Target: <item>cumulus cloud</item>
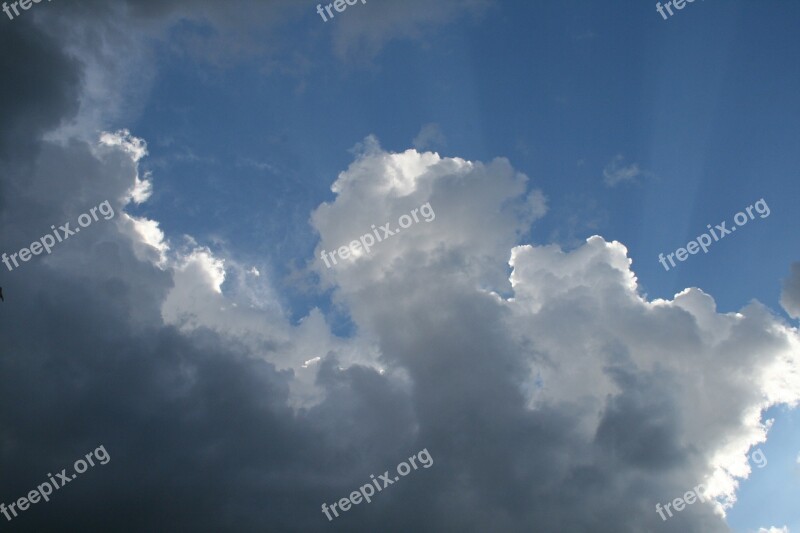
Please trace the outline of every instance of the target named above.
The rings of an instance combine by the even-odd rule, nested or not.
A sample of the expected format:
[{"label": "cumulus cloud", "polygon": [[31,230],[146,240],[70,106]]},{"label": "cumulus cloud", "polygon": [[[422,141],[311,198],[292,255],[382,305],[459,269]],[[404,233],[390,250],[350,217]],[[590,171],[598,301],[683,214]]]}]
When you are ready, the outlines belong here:
[{"label": "cumulus cloud", "polygon": [[[542,193],[535,189],[527,192],[528,178],[513,169],[507,159],[499,158],[487,164],[456,158],[443,158],[434,153],[411,149],[401,153],[387,153],[380,148],[375,138],[370,137],[360,147],[361,151],[346,172],[341,173],[331,189],[338,195],[334,204],[322,204],[312,215],[311,220],[321,237],[316,256],[323,250],[335,249],[371,231],[372,224],[378,226],[390,221],[396,229],[399,216],[429,202],[437,218],[429,223],[419,222],[385,244],[378,244],[371,251],[334,269],[325,268],[320,260],[315,263],[324,279],[336,283],[341,293],[362,290],[365,279],[380,280],[390,275],[393,268],[407,268],[412,264],[421,264],[443,254],[451,264],[453,276],[471,277],[496,286],[508,287],[506,267],[498,258],[505,256],[534,220],[546,212],[546,202]],[[383,179],[368,179],[379,174]]]},{"label": "cumulus cloud", "polygon": [[764,528],[760,528],[757,533],[790,533],[789,527],[785,526],[780,528],[776,527],[771,527],[768,529]]},{"label": "cumulus cloud", "polygon": [[[124,218],[85,234],[60,252],[16,272],[9,292],[22,295],[0,327],[10,349],[2,357],[0,400],[16,407],[3,415],[2,463],[9,481],[1,496],[8,502],[42,473],[70,460],[88,444],[104,443],[115,461],[82,481],[83,488],[31,516],[30,523],[45,530],[69,504],[79,526],[99,525],[121,531],[158,527],[257,530],[266,525],[285,530],[317,529],[325,518],[317,509],[415,450],[427,447],[437,461],[427,476],[416,476],[335,527],[368,532],[389,521],[401,528],[523,531],[535,522],[545,529],[623,531],[660,527],[676,531],[727,531],[720,515],[734,500],[737,480],[748,474],[747,451],[765,438],[768,426],[759,415],[772,404],[797,402],[799,337],[757,302],[736,313],[718,314],[712,297],[690,288],[670,300],[647,301],[641,294],[624,245],[595,236],[572,252],[520,243],[520,236],[545,212],[542,194],[504,158],[484,163],[411,150],[391,154],[369,137],[332,187],[337,197],[310,216],[322,246],[331,248],[426,201],[436,210],[436,220],[416,225],[359,259],[331,269],[316,267],[338,306],[350,314],[358,330],[352,338],[335,337],[319,310],[292,326],[278,306],[249,306],[236,289],[225,290],[229,274],[248,271],[190,240],[163,256],[137,253],[137,245],[158,249],[164,238],[127,230]],[[62,210],[78,209],[99,188],[122,211],[137,183],[137,143],[106,143],[102,150],[77,142],[66,148],[46,143],[28,180],[34,186],[56,174],[70,183],[60,193],[30,197],[14,211],[4,210],[7,235],[26,234]],[[720,504],[687,508],[679,523],[662,525],[653,507],[704,481]],[[132,502],[144,502],[130,523],[115,519],[132,513]]]},{"label": "cumulus cloud", "polygon": [[783,307],[790,316],[796,319],[800,318],[800,262],[792,264],[789,277],[784,281],[783,288],[781,295],[781,303]]}]

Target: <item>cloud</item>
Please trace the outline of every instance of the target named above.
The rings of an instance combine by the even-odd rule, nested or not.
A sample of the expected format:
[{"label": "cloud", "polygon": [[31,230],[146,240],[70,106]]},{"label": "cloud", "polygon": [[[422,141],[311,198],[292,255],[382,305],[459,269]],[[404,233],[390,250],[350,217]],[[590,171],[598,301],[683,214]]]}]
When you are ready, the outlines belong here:
[{"label": "cloud", "polygon": [[[748,476],[747,451],[765,439],[769,424],[759,417],[766,405],[797,402],[797,335],[756,303],[738,313],[717,314],[713,299],[695,288],[684,291],[670,301],[642,299],[624,246],[595,237],[568,254],[553,246],[511,247],[513,299],[498,297],[508,289],[492,262],[522,229],[500,216],[510,199],[526,190],[503,161],[484,164],[411,151],[390,155],[367,141],[360,156],[333,186],[337,199],[320,207],[311,218],[321,237],[320,249],[331,249],[405,210],[405,206],[430,201],[438,213],[435,221],[418,233],[407,233],[408,242],[394,241],[355,261],[330,269],[320,268],[321,275],[333,283],[336,303],[349,310],[361,333],[379,340],[383,362],[404,367],[420,396],[422,418],[438,449],[459,450],[457,435],[469,434],[471,425],[491,425],[494,436],[476,456],[492,457],[492,476],[473,463],[462,467],[493,490],[516,494],[532,508],[508,510],[518,520],[542,520],[543,509],[530,502],[549,501],[525,482],[501,489],[507,478],[537,479],[537,487],[582,480],[590,472],[604,488],[614,483],[620,491],[606,497],[582,491],[585,506],[578,516],[561,515],[552,525],[575,531],[587,528],[590,520],[621,504],[642,510],[617,524],[622,530],[635,530],[655,519],[654,504],[683,493],[685,488],[704,481],[720,502],[715,511],[720,514],[734,502],[738,479]],[[698,507],[687,514],[698,531],[727,530],[711,509]],[[568,442],[563,458],[533,436],[538,432],[556,431],[556,440]],[[536,443],[541,462],[529,459],[528,470],[519,471],[518,454],[525,455],[523,442]],[[473,413],[461,424],[450,419],[441,431],[433,430],[437,413],[466,413]],[[567,422],[569,436],[544,422],[549,415]],[[642,471],[651,473],[645,493],[634,482]],[[733,370],[753,377],[743,381],[730,375]],[[510,427],[526,434],[516,441]],[[475,503],[464,494],[464,508]],[[778,336],[763,335],[774,326]],[[593,456],[588,464],[574,458]],[[450,375],[445,386],[437,376]],[[512,441],[522,449],[505,448]],[[471,396],[487,404],[470,403]],[[655,480],[660,472],[669,480]]]},{"label": "cloud", "polygon": [[428,123],[423,126],[412,142],[413,146],[418,150],[423,150],[429,148],[441,148],[446,146],[446,140],[438,124],[434,123]]},{"label": "cloud", "polygon": [[[440,0],[434,3],[418,0],[395,3],[372,2],[354,7],[325,24],[315,11],[315,4],[303,5],[291,0],[241,0],[234,5],[211,0],[122,0],[110,3],[102,0],[87,0],[81,3],[50,8],[41,14],[44,24],[51,28],[51,33],[86,51],[94,44],[96,49],[93,57],[107,69],[108,73],[90,68],[92,75],[119,86],[126,83],[121,74],[140,76],[141,91],[146,92],[149,85],[145,81],[153,75],[149,46],[169,33],[171,52],[185,55],[221,68],[243,61],[258,61],[265,72],[278,71],[299,77],[313,64],[316,53],[305,43],[318,43],[321,30],[333,53],[341,60],[368,61],[379,53],[392,40],[424,40],[435,28],[468,18],[478,17],[494,4],[494,0]],[[114,47],[124,61],[112,62],[109,53]]]},{"label": "cloud", "polygon": [[0,86],[0,114],[3,118],[0,134],[0,158],[7,163],[23,160],[32,157],[38,138],[46,131],[59,125],[60,121],[74,115],[78,111],[81,76],[78,61],[60,48],[57,41],[45,35],[43,31],[23,18],[11,24],[5,24],[0,36],[0,45],[4,51],[14,49],[14,53],[0,54],[0,69],[3,73],[3,82]]},{"label": "cloud", "polygon": [[[507,159],[499,158],[487,164],[456,158],[443,158],[434,153],[411,149],[401,153],[385,153],[371,136],[362,144],[354,162],[338,178],[331,188],[338,195],[334,204],[322,204],[312,213],[311,221],[321,238],[315,254],[318,259],[322,250],[333,250],[371,231],[371,225],[383,225],[388,221],[396,229],[399,216],[429,201],[437,217],[433,222],[420,222],[384,245],[375,246],[370,253],[342,264],[341,268],[329,269],[319,260],[314,263],[324,280],[338,285],[341,292],[362,290],[365,280],[383,280],[394,268],[407,269],[411,263],[420,263],[444,253],[457,276],[472,277],[495,286],[509,287],[506,265],[496,259],[506,255],[532,223],[546,212],[546,201],[542,192],[535,189],[528,191],[528,178],[513,169]],[[369,180],[368,175],[382,178]]]},{"label": "cloud", "polygon": [[757,533],[790,533],[789,528],[786,526],[780,528],[776,527],[771,527],[768,529],[764,528],[760,528]]},{"label": "cloud", "polygon": [[[0,155],[21,157],[32,148],[32,139],[47,131],[50,139],[63,142],[73,136],[87,140],[89,136],[136,120],[147,103],[147,97],[157,77],[157,54],[167,53],[221,69],[249,62],[266,74],[278,72],[295,79],[301,89],[310,70],[318,67],[319,46],[329,47],[340,61],[369,62],[393,39],[424,40],[434,28],[484,13],[493,0],[445,0],[433,3],[415,0],[400,4],[375,3],[352,9],[325,28],[311,5],[307,7],[292,0],[241,0],[234,6],[214,0],[122,0],[116,1],[86,0],[77,4],[49,4],[33,17],[22,17],[9,24],[0,39],[3,48],[16,50],[0,59],[0,67],[5,74],[4,95],[0,102],[4,125],[0,146]],[[39,108],[30,107],[35,100]]]},{"label": "cloud", "polygon": [[330,21],[335,55],[343,59],[347,59],[356,57],[367,58],[374,57],[389,41],[403,39],[424,40],[432,29],[471,17],[478,17],[494,4],[494,0],[440,0],[433,2],[422,0],[408,0],[403,2],[368,2],[364,5],[359,4],[360,9],[349,9],[334,21]]},{"label": "cloud", "polygon": [[795,319],[800,319],[800,262],[791,264],[791,271],[789,276],[784,282],[781,297],[781,304],[788,314]]},{"label": "cloud", "polygon": [[[96,227],[4,279],[0,401],[12,407],[1,414],[0,463],[5,479],[0,499],[11,502],[51,470],[67,465],[87,449],[103,443],[115,460],[23,517],[32,529],[52,529],[68,509],[76,527],[134,531],[154,528],[236,530],[313,530],[328,525],[319,509],[424,446],[437,459],[434,467],[330,527],[371,532],[389,521],[399,529],[524,531],[534,522],[544,529],[630,531],[659,527],[677,531],[728,531],[719,513],[734,500],[737,480],[748,475],[747,451],[765,438],[768,426],[759,415],[772,404],[797,402],[798,335],[756,302],[736,313],[718,314],[711,296],[690,288],[668,301],[643,299],[624,245],[595,236],[568,253],[555,246],[519,245],[520,237],[546,212],[542,194],[504,158],[484,163],[411,150],[391,154],[369,137],[333,185],[336,199],[311,213],[322,246],[331,248],[428,201],[437,217],[387,241],[359,260],[334,269],[317,268],[336,305],[353,318],[355,336],[335,337],[318,309],[293,326],[263,276],[248,276],[246,267],[188,239],[183,246],[165,247],[163,233],[135,231],[127,217]],[[45,142],[29,174],[21,177],[38,194],[22,197],[5,177],[4,242],[24,245],[44,227],[108,196],[122,213],[137,183],[142,144],[129,137],[121,143],[57,145]],[[703,481],[720,500],[719,507],[692,505],[675,524],[662,525],[654,507]],[[267,283],[266,291],[250,291],[253,283]],[[56,176],[64,188],[50,190]]]},{"label": "cloud", "polygon": [[[311,212],[309,221],[321,240],[310,265],[329,292],[334,308],[352,319],[353,335],[332,334],[328,314],[317,308],[293,322],[267,274],[256,276],[223,246],[213,249],[191,236],[170,241],[161,221],[125,212],[159,188],[159,175],[140,176],[147,145],[124,131],[89,140],[64,128],[45,139],[42,135],[77,112],[79,68],[43,36],[39,46],[21,47],[20,65],[32,57],[49,58],[53,86],[23,96],[24,109],[2,124],[1,140],[21,134],[30,149],[0,154],[0,238],[6,251],[26,246],[49,229],[108,199],[119,216],[90,228],[3,277],[0,367],[0,440],[1,502],[15,501],[44,479],[102,443],[113,459],[17,517],[13,526],[33,531],[58,530],[67,516],[75,530],[282,531],[355,531],[398,530],[529,531],[532,523],[543,530],[728,532],[720,513],[733,502],[738,481],[749,474],[747,451],[765,439],[770,424],[761,417],[769,406],[798,403],[798,332],[756,301],[735,313],[718,313],[711,295],[689,288],[669,300],[649,300],[642,294],[624,244],[594,236],[570,252],[524,241],[548,209],[544,194],[502,157],[484,163],[412,149],[396,153],[383,150],[375,138],[366,138],[332,186],[334,198]],[[329,524],[320,509],[422,448],[428,448],[436,464]],[[332,249],[429,201],[436,220],[413,226],[356,261],[326,270],[316,259],[321,248]],[[671,500],[704,481],[721,505],[692,505],[677,519],[663,524],[654,504]],[[92,124],[99,114],[82,107],[77,118]],[[35,34],[18,33],[7,38],[12,46]]]},{"label": "cloud", "polygon": [[629,182],[634,182],[639,178],[649,176],[652,174],[641,170],[637,162],[629,165],[624,165],[624,156],[620,154],[614,157],[606,166],[603,171],[604,183],[609,187],[614,187],[620,183]]}]

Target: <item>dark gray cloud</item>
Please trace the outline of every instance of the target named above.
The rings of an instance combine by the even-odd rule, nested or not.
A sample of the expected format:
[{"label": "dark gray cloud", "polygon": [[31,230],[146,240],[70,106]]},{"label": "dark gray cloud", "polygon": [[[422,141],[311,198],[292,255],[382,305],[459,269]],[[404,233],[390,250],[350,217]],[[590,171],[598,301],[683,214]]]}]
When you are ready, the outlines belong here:
[{"label": "dark gray cloud", "polygon": [[5,50],[0,56],[0,71],[2,75],[0,86],[0,114],[2,125],[0,129],[0,159],[4,164],[29,160],[41,134],[77,112],[80,75],[78,62],[64,53],[57,42],[45,35],[41,30],[23,18],[10,24],[5,21],[0,36],[0,49]]},{"label": "dark gray cloud", "polygon": [[800,318],[800,262],[792,264],[790,274],[784,282],[781,297],[781,304],[790,316],[794,318]]}]

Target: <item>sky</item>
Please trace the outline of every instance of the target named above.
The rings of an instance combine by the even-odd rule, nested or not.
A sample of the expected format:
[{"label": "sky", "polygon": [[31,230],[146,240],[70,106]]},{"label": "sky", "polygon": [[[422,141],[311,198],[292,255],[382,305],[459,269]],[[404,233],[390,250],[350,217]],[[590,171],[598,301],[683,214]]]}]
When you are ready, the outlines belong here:
[{"label": "sky", "polygon": [[[426,531],[707,532],[800,533],[800,267],[797,200],[800,195],[800,37],[795,29],[800,3],[698,0],[659,14],[661,3],[633,1],[363,0],[327,16],[322,5],[291,0],[84,0],[38,3],[0,15],[0,282],[0,524],[8,531]],[[705,499],[691,504],[686,494],[702,483]],[[373,475],[379,489],[365,501]]]}]

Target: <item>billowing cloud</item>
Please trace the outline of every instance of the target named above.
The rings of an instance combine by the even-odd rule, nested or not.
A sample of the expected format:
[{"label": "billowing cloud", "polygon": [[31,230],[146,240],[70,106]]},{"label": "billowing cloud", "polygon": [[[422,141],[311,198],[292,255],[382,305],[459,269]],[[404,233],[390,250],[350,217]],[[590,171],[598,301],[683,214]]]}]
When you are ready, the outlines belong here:
[{"label": "billowing cloud", "polygon": [[[756,302],[736,313],[718,314],[711,296],[690,288],[670,300],[647,301],[640,293],[624,245],[595,236],[570,253],[553,246],[519,245],[520,236],[545,212],[542,195],[504,159],[483,163],[410,150],[390,154],[370,138],[334,184],[335,201],[319,206],[310,219],[329,250],[426,202],[437,215],[379,244],[369,254],[327,270],[316,258],[314,265],[338,306],[350,314],[358,330],[352,338],[336,338],[318,310],[294,326],[282,316],[279,303],[245,299],[239,289],[224,290],[229,271],[247,287],[246,270],[189,240],[183,247],[160,247],[164,238],[131,229],[125,216],[92,228],[51,255],[26,264],[7,282],[0,401],[15,407],[3,414],[2,460],[8,481],[0,495],[8,502],[89,446],[105,445],[113,462],[20,519],[37,528],[51,528],[69,505],[76,526],[130,531],[160,527],[179,529],[319,529],[374,530],[387,521],[403,529],[525,530],[535,523],[544,529],[630,531],[727,531],[720,514],[735,498],[736,480],[748,474],[747,451],[764,440],[769,425],[759,416],[769,405],[797,403],[799,336]],[[121,213],[139,180],[137,142],[125,142],[61,147],[45,143],[28,181],[39,195],[15,199],[19,209],[4,212],[15,247],[38,230],[108,196]],[[435,466],[380,495],[381,499],[329,524],[319,509],[424,446],[436,460]],[[696,505],[663,523],[653,509],[701,482],[720,500],[718,506]],[[48,195],[41,183],[59,174],[67,185]],[[148,257],[137,246],[161,251]]]},{"label": "billowing cloud", "polygon": [[[494,286],[508,286],[506,265],[500,260],[534,221],[546,213],[546,200],[539,190],[527,191],[528,178],[512,168],[508,160],[500,158],[487,164],[456,158],[443,158],[434,153],[411,150],[394,154],[384,152],[373,138],[368,138],[361,146],[362,150],[346,172],[341,173],[331,189],[338,195],[334,204],[322,204],[312,215],[312,223],[322,236],[315,256],[320,257],[321,251],[336,249],[373,231],[372,227],[391,223],[390,230],[397,230],[402,215],[429,202],[435,217],[429,221],[422,218],[400,234],[375,244],[369,253],[341,263],[337,268],[327,268],[321,260],[314,261],[325,281],[330,280],[339,285],[339,293],[357,292],[364,289],[366,280],[383,280],[396,268],[402,269],[422,266],[433,257],[440,258],[442,253],[451,263],[452,275],[484,281]],[[382,179],[368,178],[377,175]]]},{"label": "billowing cloud", "polygon": [[[509,501],[524,501],[526,506],[504,510],[517,518],[504,525],[510,530],[555,514],[550,527],[585,531],[607,513],[628,518],[614,522],[618,530],[635,530],[660,523],[654,504],[669,501],[702,482],[719,504],[686,509],[675,530],[725,531],[719,516],[734,502],[737,480],[748,475],[747,451],[764,440],[770,423],[761,419],[764,408],[779,403],[794,405],[798,400],[798,336],[756,302],[736,313],[717,314],[713,298],[697,289],[687,289],[669,301],[643,299],[624,246],[595,236],[569,254],[554,246],[512,246],[523,227],[511,220],[535,221],[535,214],[524,211],[527,182],[500,159],[488,165],[413,151],[389,154],[368,141],[362,154],[335,182],[336,201],[320,207],[311,218],[322,238],[317,253],[353,241],[375,223],[392,220],[412,206],[428,201],[436,210],[436,220],[378,245],[371,252],[328,269],[318,261],[320,275],[334,285],[334,299],[351,312],[361,334],[377,339],[384,364],[404,368],[413,383],[422,427],[428,427],[435,448],[469,456],[492,457],[492,475],[465,459],[462,469],[468,479],[481,479],[472,496],[463,495],[464,508],[474,504],[488,493],[502,492]],[[582,492],[582,511],[577,515],[556,507],[552,494]],[[487,426],[479,451],[459,443],[475,426]],[[510,287],[497,269],[504,250],[510,251],[512,297],[503,297]],[[560,453],[537,439],[541,431],[561,443]],[[565,435],[545,422],[552,415],[571,429]],[[603,494],[590,493],[583,477],[591,474]],[[536,461],[524,443],[536,444]]]}]

